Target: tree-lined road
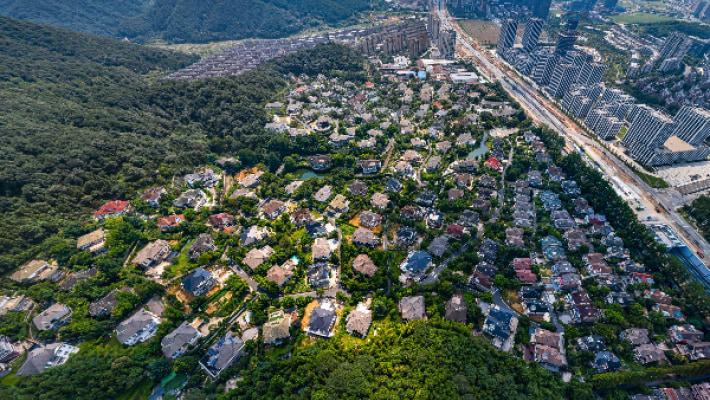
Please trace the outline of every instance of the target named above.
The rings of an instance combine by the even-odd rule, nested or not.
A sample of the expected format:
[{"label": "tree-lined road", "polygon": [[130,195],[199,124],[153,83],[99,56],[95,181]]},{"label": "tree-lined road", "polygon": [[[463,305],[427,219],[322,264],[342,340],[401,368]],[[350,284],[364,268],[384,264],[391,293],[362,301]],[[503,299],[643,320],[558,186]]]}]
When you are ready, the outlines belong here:
[{"label": "tree-lined road", "polygon": [[586,151],[586,156],[598,165],[605,178],[617,187],[612,178],[617,177],[634,192],[641,204],[651,209],[661,206],[666,212],[658,215],[659,222],[671,226],[685,243],[694,251],[700,251],[710,255],[710,244],[676,212],[668,196],[647,184],[618,158],[591,138],[570,119],[563,114],[547,99],[542,96],[525,81],[503,64],[500,60],[489,57],[476,41],[472,38],[450,17],[445,9],[438,9],[437,12],[444,25],[457,31],[458,36],[459,52],[463,57],[470,57],[476,62],[482,75],[490,80],[498,80],[510,95],[526,109],[537,123],[545,124],[556,131],[567,141],[567,151]]}]

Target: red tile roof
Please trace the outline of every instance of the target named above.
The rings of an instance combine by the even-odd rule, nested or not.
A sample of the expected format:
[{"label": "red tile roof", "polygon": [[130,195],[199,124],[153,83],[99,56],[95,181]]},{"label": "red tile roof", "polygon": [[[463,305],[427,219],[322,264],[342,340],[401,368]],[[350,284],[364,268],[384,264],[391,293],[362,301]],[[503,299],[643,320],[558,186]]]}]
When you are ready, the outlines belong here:
[{"label": "red tile roof", "polygon": [[176,227],[182,222],[186,220],[183,214],[178,215],[174,214],[169,216],[160,218],[156,221],[159,228],[167,228]]},{"label": "red tile roof", "polygon": [[516,270],[529,270],[532,264],[532,260],[529,258],[515,258],[513,262],[515,271]]},{"label": "red tile roof", "polygon": [[501,162],[495,157],[491,157],[487,160],[486,165],[489,167],[495,169],[500,169],[502,166]]},{"label": "red tile roof", "polygon": [[111,201],[103,205],[94,215],[96,217],[100,217],[100,216],[116,214],[125,212],[129,205],[130,201],[114,200],[116,201]]},{"label": "red tile roof", "polygon": [[450,224],[447,228],[446,233],[447,235],[451,235],[456,237],[460,237],[463,233],[464,228],[461,226],[454,224]]}]

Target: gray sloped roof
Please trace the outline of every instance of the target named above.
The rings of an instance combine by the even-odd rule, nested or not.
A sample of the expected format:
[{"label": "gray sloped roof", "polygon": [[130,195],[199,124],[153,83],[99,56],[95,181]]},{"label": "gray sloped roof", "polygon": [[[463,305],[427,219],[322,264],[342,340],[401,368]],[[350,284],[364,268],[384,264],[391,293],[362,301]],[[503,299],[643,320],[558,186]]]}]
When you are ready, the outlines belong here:
[{"label": "gray sloped roof", "polygon": [[312,312],[310,316],[309,324],[308,328],[310,332],[323,336],[329,336],[331,328],[336,318],[336,314],[333,310],[317,307]]},{"label": "gray sloped roof", "polygon": [[54,348],[59,346],[61,343],[54,343],[44,347],[39,347],[28,352],[28,355],[26,360],[17,372],[16,376],[25,376],[35,374],[43,371],[48,363],[54,355]]},{"label": "gray sloped roof", "polygon": [[154,315],[142,308],[130,317],[119,324],[116,329],[116,335],[119,342],[124,343],[130,338],[146,326],[153,321]]},{"label": "gray sloped roof", "polygon": [[199,332],[194,326],[185,321],[174,330],[165,336],[161,341],[162,352],[166,357],[170,357],[179,351],[197,336],[201,336]]},{"label": "gray sloped roof", "polygon": [[88,309],[91,316],[95,317],[101,315],[110,315],[112,311],[117,305],[119,300],[116,296],[119,292],[128,292],[132,290],[128,287],[124,287],[120,289],[114,289],[103,298],[93,302],[89,305]]},{"label": "gray sloped roof", "polygon": [[208,372],[214,376],[219,375],[225,368],[229,367],[234,360],[240,355],[244,346],[242,339],[235,335],[230,331],[215,344],[209,348],[207,353],[201,358],[200,363]]},{"label": "gray sloped roof", "polygon": [[425,315],[425,301],[423,296],[413,296],[411,297],[403,297],[400,301],[400,311],[404,320],[409,321],[420,319],[424,319]]},{"label": "gray sloped roof", "polygon": [[71,309],[67,306],[60,303],[56,303],[51,306],[38,315],[33,318],[33,322],[37,329],[42,330],[52,329],[51,328],[55,321],[60,320],[66,316],[71,313]]}]

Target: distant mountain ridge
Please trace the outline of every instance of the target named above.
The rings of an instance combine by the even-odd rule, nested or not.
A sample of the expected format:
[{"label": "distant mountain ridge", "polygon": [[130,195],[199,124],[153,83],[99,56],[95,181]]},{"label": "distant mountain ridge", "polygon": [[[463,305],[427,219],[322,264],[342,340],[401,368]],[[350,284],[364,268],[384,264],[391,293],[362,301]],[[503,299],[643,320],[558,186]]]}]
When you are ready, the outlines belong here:
[{"label": "distant mountain ridge", "polygon": [[0,0],[0,15],[115,38],[126,38],[143,43],[163,40],[172,43],[199,43],[250,38],[275,38],[288,36],[311,28],[342,25],[356,22],[358,14],[368,10],[373,3],[366,0],[217,0],[112,0]]}]

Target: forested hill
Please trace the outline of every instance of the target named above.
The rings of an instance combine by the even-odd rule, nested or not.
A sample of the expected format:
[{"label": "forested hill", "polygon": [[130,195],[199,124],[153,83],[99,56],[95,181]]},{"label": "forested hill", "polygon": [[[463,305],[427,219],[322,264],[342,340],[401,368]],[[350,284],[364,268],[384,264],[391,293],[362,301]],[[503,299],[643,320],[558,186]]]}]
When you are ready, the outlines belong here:
[{"label": "forested hill", "polygon": [[288,36],[310,28],[342,25],[356,22],[358,14],[368,10],[373,3],[367,0],[184,0],[136,0],[132,1],[118,0],[114,1],[98,0],[8,0],[0,3],[0,14],[16,18],[117,38],[125,37],[144,43],[158,39],[174,43],[193,43],[250,38],[275,38]]},{"label": "forested hill", "polygon": [[235,77],[194,83],[160,82],[156,78],[194,61],[193,57],[10,19],[2,18],[0,22],[0,121],[0,274],[15,268],[31,257],[47,256],[52,247],[65,242],[61,235],[48,238],[74,226],[106,200],[131,197],[140,189],[165,182],[174,174],[188,171],[215,155],[240,155],[245,159],[256,159],[278,165],[283,155],[278,151],[290,152],[288,144],[263,129],[267,117],[263,107],[286,83],[282,77],[288,71],[314,73],[326,70],[362,71],[362,57],[342,45],[326,45],[273,62],[254,72]]},{"label": "forested hill", "polygon": [[463,399],[553,399],[566,398],[583,400],[592,398],[589,386],[576,382],[567,385],[543,368],[495,349],[486,343],[471,337],[470,330],[446,321],[437,320],[397,325],[390,329],[380,331],[378,335],[356,349],[348,349],[337,340],[319,342],[313,347],[300,348],[292,353],[290,359],[265,361],[255,356],[250,360],[239,361],[241,365],[259,366],[242,370],[243,381],[225,397],[230,400],[283,399]]},{"label": "forested hill", "polygon": [[101,37],[13,19],[0,16],[0,80],[4,81],[14,77],[30,81],[70,82],[77,78],[105,74],[110,71],[131,78],[133,74],[144,74],[154,71],[169,71],[181,68],[197,61],[196,56],[170,52],[149,47],[126,43]]},{"label": "forested hill", "polygon": [[120,24],[128,18],[145,14],[154,0],[1,0],[0,5],[0,15],[2,15],[43,24],[52,25],[69,29],[106,36],[114,36]]}]

